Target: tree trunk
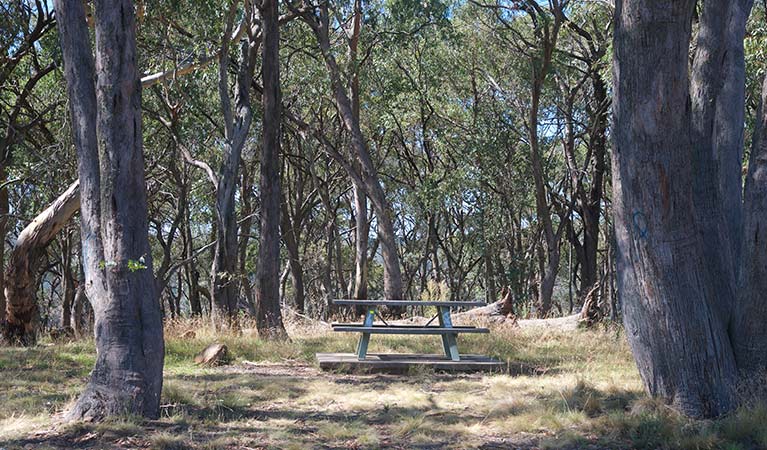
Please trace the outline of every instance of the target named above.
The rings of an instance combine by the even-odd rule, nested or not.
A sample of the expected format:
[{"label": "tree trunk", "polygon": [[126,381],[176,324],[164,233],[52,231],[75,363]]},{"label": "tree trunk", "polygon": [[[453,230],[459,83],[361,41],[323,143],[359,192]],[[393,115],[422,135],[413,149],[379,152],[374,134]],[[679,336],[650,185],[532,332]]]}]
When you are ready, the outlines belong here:
[{"label": "tree trunk", "polygon": [[196,266],[193,235],[191,229],[191,215],[189,201],[184,207],[184,219],[185,247],[185,258],[189,260],[186,269],[187,280],[189,287],[189,298],[191,314],[194,316],[202,316],[202,306],[200,298],[199,280],[200,276]]},{"label": "tree trunk", "polygon": [[724,326],[713,306],[716,292],[711,288],[711,281],[702,270],[707,263],[696,220],[692,186],[699,181],[693,177],[688,80],[688,56],[694,0],[680,2],[621,0],[616,3],[614,47],[614,141],[613,166],[614,212],[617,253],[618,287],[628,339],[646,388],[650,394],[665,398],[685,414],[695,417],[718,416],[731,410],[735,400],[735,362]]},{"label": "tree trunk", "polygon": [[341,71],[331,49],[328,33],[330,19],[327,5],[321,5],[319,18],[312,14],[306,19],[314,32],[319,44],[330,78],[334,98],[344,125],[350,136],[352,148],[362,168],[361,178],[363,184],[359,187],[363,189],[370,199],[377,218],[378,231],[384,268],[384,295],[386,299],[402,299],[402,276],[399,262],[398,247],[389,204],[379,178],[378,172],[372,159],[364,136],[361,130],[359,119],[355,119],[352,104],[346,88],[342,80]]},{"label": "tree trunk", "polygon": [[[258,47],[257,42],[253,42],[250,36],[242,41],[234,96],[235,108],[233,113],[229,91],[229,48],[237,2],[233,2],[228,15],[219,60],[219,75],[218,86],[222,112],[224,119],[226,141],[222,163],[216,182],[216,241],[211,272],[211,291],[214,325],[219,326],[225,324],[236,326],[235,320],[238,312],[239,277],[237,259],[237,220],[235,199],[241,155],[252,121],[252,115],[249,89],[255,68],[255,57]],[[251,8],[250,0],[246,0],[246,6],[244,26],[250,27],[254,18]]]},{"label": "tree trunk", "polygon": [[[355,265],[353,291],[353,299],[367,299],[368,271],[367,256],[368,250],[369,228],[367,205],[367,197],[362,189],[353,183],[352,186],[354,202],[355,236]],[[352,112],[356,121],[360,121],[360,90],[358,48],[362,22],[362,7],[361,0],[354,0],[354,8],[353,27],[349,47],[351,74],[351,92]],[[361,168],[357,158],[353,157],[353,167],[361,172]],[[362,312],[360,306],[356,310],[358,315]]]},{"label": "tree trunk", "polygon": [[[5,243],[7,232],[8,215],[9,211],[8,190],[8,186],[0,188],[0,327],[3,327],[6,320],[6,309],[7,307],[5,293]],[[6,170],[7,158],[0,154],[0,182],[5,182],[7,177]]]},{"label": "tree trunk", "polygon": [[545,266],[541,274],[538,302],[538,315],[544,317],[549,314],[552,304],[553,291],[560,263],[560,244],[562,225],[556,231],[553,225],[551,208],[548,199],[548,191],[543,164],[538,133],[538,118],[543,87],[550,68],[554,49],[556,45],[558,33],[561,26],[561,14],[554,10],[554,19],[551,25],[543,24],[546,30],[542,44],[541,54],[531,61],[532,75],[531,103],[528,120],[528,133],[530,156],[534,185],[536,209],[536,217],[543,231],[545,254]]},{"label": "tree trunk", "polygon": [[148,239],[146,191],[142,142],[140,81],[136,65],[135,23],[132,2],[125,0],[113,1],[95,0],[96,65],[92,57],[83,2],[56,0],[55,4],[69,97],[75,141],[78,152],[78,170],[81,187],[82,240],[86,292],[94,308],[97,358],[89,383],[66,417],[71,420],[97,420],[116,414],[135,414],[153,418],[158,418],[164,355],[164,346],[161,315],[153,277],[151,254]]},{"label": "tree trunk", "polygon": [[62,278],[63,290],[62,313],[62,317],[61,328],[72,328],[72,308],[74,303],[76,287],[76,281],[73,275],[72,266],[72,246],[71,233],[67,233],[63,240],[62,245],[63,254],[62,255]]},{"label": "tree trunk", "polygon": [[253,317],[256,313],[254,295],[250,280],[246,268],[247,256],[254,219],[254,209],[252,199],[254,172],[253,168],[249,168],[243,160],[242,166],[241,201],[241,214],[243,217],[240,224],[239,240],[238,245],[238,271],[240,275],[239,284],[241,299],[239,309],[246,312]]},{"label": "tree trunk", "polygon": [[283,197],[281,204],[282,209],[281,214],[281,227],[282,235],[288,255],[288,265],[294,291],[294,304],[297,311],[302,315],[305,311],[305,291],[303,279],[303,268],[300,259],[298,232],[296,224],[291,220],[288,208],[287,199]]},{"label": "tree trunk", "polygon": [[581,265],[581,295],[585,295],[597,281],[598,252],[600,219],[602,206],[604,175],[606,170],[607,148],[606,141],[609,103],[606,86],[601,74],[597,69],[590,73],[593,91],[593,100],[596,105],[596,109],[593,114],[593,124],[589,143],[594,161],[594,166],[587,204],[582,206],[584,236],[583,241],[583,261]]},{"label": "tree trunk", "polygon": [[738,367],[746,378],[756,376],[760,383],[764,380],[761,377],[767,368],[767,328],[764,323],[764,319],[767,315],[767,303],[764,298],[764,294],[767,290],[767,247],[764,243],[764,231],[767,227],[767,109],[765,105],[767,101],[767,75],[762,86],[762,92],[745,187],[745,218],[743,234],[742,264],[737,292],[738,300],[730,330],[733,348]]},{"label": "tree trunk", "polygon": [[279,299],[280,251],[280,236],[279,232],[280,220],[280,143],[281,101],[279,71],[279,41],[278,4],[277,0],[264,0],[259,7],[261,14],[263,30],[263,144],[261,149],[260,172],[261,227],[256,292],[257,306],[257,326],[260,337],[270,339],[283,339],[288,337],[283,325]]},{"label": "tree trunk", "polygon": [[[87,328],[85,325],[84,309],[88,300],[85,294],[85,288],[84,284],[80,282],[77,286],[73,303],[73,316],[72,318],[73,328],[76,338],[81,339],[85,337],[85,329]],[[78,280],[82,282],[82,279]]]},{"label": "tree trunk", "polygon": [[696,214],[702,234],[704,256],[707,262],[703,269],[715,292],[715,306],[724,321],[728,320],[734,302],[742,224],[742,185],[743,133],[745,94],[745,67],[743,41],[746,21],[754,0],[729,0],[717,2],[705,2],[703,6],[691,74],[690,88],[693,161],[696,172],[694,188]]},{"label": "tree trunk", "polygon": [[19,235],[10,256],[5,274],[5,296],[7,300],[7,322],[3,330],[3,334],[6,341],[23,345],[33,345],[36,341],[36,331],[38,316],[38,307],[35,297],[39,267],[45,249],[70,219],[78,211],[80,204],[79,182],[75,182],[47,208],[30,223]]}]

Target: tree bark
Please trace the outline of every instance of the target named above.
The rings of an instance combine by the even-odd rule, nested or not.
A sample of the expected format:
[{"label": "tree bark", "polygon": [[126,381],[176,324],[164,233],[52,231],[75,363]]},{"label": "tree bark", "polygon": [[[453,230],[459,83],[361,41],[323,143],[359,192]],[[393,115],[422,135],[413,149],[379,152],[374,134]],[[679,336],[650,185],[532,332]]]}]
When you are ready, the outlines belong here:
[{"label": "tree bark", "polygon": [[95,0],[96,65],[93,61],[83,2],[56,0],[55,4],[69,97],[75,141],[78,153],[78,170],[81,187],[82,238],[86,293],[94,308],[97,357],[88,385],[66,416],[70,420],[98,420],[108,416],[128,413],[158,418],[164,355],[162,319],[153,277],[151,254],[148,238],[146,191],[142,142],[140,82],[136,64],[135,22],[132,2],[125,0],[113,1]]},{"label": "tree bark", "polygon": [[264,0],[260,5],[263,30],[263,63],[262,67],[263,85],[263,144],[261,149],[260,172],[261,227],[256,292],[257,306],[257,326],[260,337],[270,339],[283,339],[288,337],[283,325],[279,299],[280,253],[280,167],[281,101],[279,71],[279,39],[278,6],[277,0]]},{"label": "tree bark", "polygon": [[646,388],[650,394],[665,398],[682,412],[692,417],[712,417],[728,412],[734,407],[736,375],[735,361],[724,326],[713,305],[716,292],[702,270],[707,263],[696,220],[692,186],[697,182],[693,175],[688,80],[688,56],[694,0],[671,2],[659,1],[621,0],[616,3],[614,46],[614,128],[613,179],[618,287],[628,339]]},{"label": "tree bark", "polygon": [[764,294],[767,290],[767,247],[764,243],[764,231],[767,226],[767,115],[765,105],[767,101],[767,75],[762,85],[762,92],[745,186],[745,217],[743,233],[742,266],[737,290],[738,299],[730,328],[733,348],[738,366],[745,378],[757,377],[760,383],[767,366],[767,329],[764,324],[764,320],[767,316],[767,303],[764,298]]},{"label": "tree bark", "polygon": [[5,273],[5,296],[7,300],[7,321],[3,330],[3,335],[6,341],[22,345],[34,345],[36,341],[36,332],[38,317],[38,307],[35,296],[38,285],[37,277],[44,250],[78,210],[80,205],[79,190],[79,182],[75,182],[21,232],[11,253]]},{"label": "tree bark", "polygon": [[696,168],[696,177],[693,190],[697,217],[703,236],[707,276],[716,292],[715,303],[723,320],[727,321],[734,303],[743,220],[741,195],[742,187],[743,133],[745,94],[745,67],[743,41],[746,21],[754,0],[729,0],[717,2],[704,2],[701,16],[691,74],[690,91],[692,115],[691,130],[693,150],[693,163]]}]

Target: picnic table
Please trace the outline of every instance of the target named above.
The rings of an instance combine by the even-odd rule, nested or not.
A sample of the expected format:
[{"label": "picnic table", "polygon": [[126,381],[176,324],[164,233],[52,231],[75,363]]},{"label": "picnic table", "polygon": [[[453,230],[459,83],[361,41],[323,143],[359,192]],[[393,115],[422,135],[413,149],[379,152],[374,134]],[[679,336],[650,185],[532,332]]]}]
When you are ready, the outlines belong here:
[{"label": "picnic table", "polygon": [[[463,333],[489,333],[489,329],[470,326],[454,326],[451,317],[451,309],[461,307],[474,307],[485,306],[486,302],[472,301],[430,301],[408,300],[361,300],[337,299],[332,302],[337,305],[356,306],[364,306],[366,311],[363,323],[340,323],[332,324],[333,331],[340,332],[359,332],[361,336],[357,346],[356,353],[358,360],[365,360],[371,334],[428,335],[440,335],[446,357],[453,361],[460,361],[460,356],[457,345],[457,335]],[[414,306],[432,306],[437,308],[437,313],[424,325],[409,325],[389,324],[377,310],[384,306],[391,307]],[[373,323],[377,317],[381,323]],[[438,324],[432,325],[436,319]]]}]

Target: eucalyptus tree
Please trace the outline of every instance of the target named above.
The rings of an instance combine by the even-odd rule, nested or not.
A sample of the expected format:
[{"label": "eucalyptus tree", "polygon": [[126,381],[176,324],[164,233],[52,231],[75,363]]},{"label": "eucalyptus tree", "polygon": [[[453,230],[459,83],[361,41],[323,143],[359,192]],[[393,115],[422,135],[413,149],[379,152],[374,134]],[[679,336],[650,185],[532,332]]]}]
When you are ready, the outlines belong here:
[{"label": "eucalyptus tree", "polygon": [[97,359],[87,386],[66,417],[70,419],[101,419],[107,416],[129,413],[158,418],[164,355],[163,324],[152,272],[152,262],[149,244],[141,118],[141,86],[137,66],[134,8],[130,1],[110,2],[99,0],[94,3],[95,65],[83,3],[57,0],[55,4],[79,165],[83,256],[86,291],[95,311]]},{"label": "eucalyptus tree", "polygon": [[280,212],[281,196],[280,173],[281,105],[279,58],[279,13],[277,0],[264,0],[258,5],[263,31],[262,73],[263,85],[263,120],[262,124],[263,140],[261,149],[259,186],[261,210],[260,233],[256,290],[257,316],[257,324],[259,335],[265,338],[283,339],[287,337],[282,320],[279,291],[280,245]]},{"label": "eucalyptus tree", "polygon": [[[557,225],[554,216],[552,197],[555,193],[548,183],[542,146],[541,105],[544,89],[552,71],[553,59],[556,50],[560,32],[565,21],[564,13],[568,5],[567,0],[553,0],[544,4],[534,1],[511,2],[501,1],[475,3],[492,11],[491,25],[500,31],[498,35],[506,44],[515,49],[516,53],[524,59],[528,72],[529,104],[525,104],[526,116],[524,122],[535,191],[536,219],[541,229],[544,247],[543,251],[544,255],[538,293],[538,314],[544,316],[551,310],[554,285],[558,275],[561,256],[560,242],[565,230],[566,221],[561,219]],[[498,90],[505,89],[496,81]]]},{"label": "eucalyptus tree", "polygon": [[[607,56],[611,23],[607,6],[600,4],[576,5],[568,11],[555,64],[555,77],[560,91],[557,102],[558,114],[564,123],[561,147],[564,151],[574,211],[578,213],[580,230],[572,220],[568,222],[568,236],[574,250],[579,278],[579,301],[584,302],[604,284],[599,275],[599,250],[603,208],[604,186],[608,173],[607,127],[609,104],[605,74],[607,67]],[[596,304],[590,299],[590,305]]]},{"label": "eucalyptus tree", "polygon": [[368,142],[362,131],[359,118],[355,116],[352,101],[340,67],[331,44],[332,31],[331,8],[327,3],[314,4],[310,1],[303,1],[298,5],[290,5],[291,9],[309,26],[313,33],[328,72],[332,96],[345,129],[350,136],[350,143],[361,170],[355,171],[352,163],[345,164],[345,168],[353,173],[353,180],[365,193],[371,202],[377,218],[378,230],[381,242],[381,252],[384,268],[384,296],[389,299],[398,299],[402,297],[402,277],[395,230],[393,224],[391,208],[380,180],[377,168],[372,158]]},{"label": "eucalyptus tree", "polygon": [[711,417],[727,413],[737,405],[737,382],[752,382],[762,376],[767,366],[767,335],[763,326],[767,312],[764,300],[764,249],[759,231],[765,222],[764,170],[765,126],[764,108],[758,115],[745,186],[744,202],[741,198],[745,89],[744,36],[752,2],[748,0],[704,2],[694,33],[695,1],[651,2],[625,0],[616,3],[614,46],[613,159],[614,216],[617,250],[618,289],[622,304],[627,335],[647,391],[665,399],[686,414],[698,417]]}]

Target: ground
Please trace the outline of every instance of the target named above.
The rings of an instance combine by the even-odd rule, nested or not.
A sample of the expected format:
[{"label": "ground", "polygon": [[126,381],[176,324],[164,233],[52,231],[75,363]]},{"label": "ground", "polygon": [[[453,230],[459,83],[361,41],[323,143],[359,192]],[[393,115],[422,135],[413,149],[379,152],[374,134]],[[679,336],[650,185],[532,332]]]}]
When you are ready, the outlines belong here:
[{"label": "ground", "polygon": [[[498,327],[488,336],[469,336],[459,341],[462,351],[492,355],[508,362],[507,374],[452,375],[421,371],[404,375],[352,375],[319,371],[313,353],[353,351],[355,337],[334,334],[321,326],[292,325],[290,343],[269,343],[258,340],[250,331],[217,338],[201,324],[182,322],[167,326],[167,353],[161,420],[147,421],[127,416],[101,424],[60,424],[60,413],[82,388],[94,359],[93,342],[45,343],[32,349],[0,348],[0,449],[22,448],[289,449],[452,449],[565,448],[602,449],[623,448],[750,449],[767,448],[767,408],[755,404],[719,421],[696,421],[684,419],[659,402],[646,399],[620,327],[609,327],[591,331],[544,327]],[[370,352],[439,352],[438,337],[373,337]],[[194,354],[217,339],[228,346],[234,359],[227,366],[204,368],[193,365]],[[195,329],[195,338],[181,335]]]}]

